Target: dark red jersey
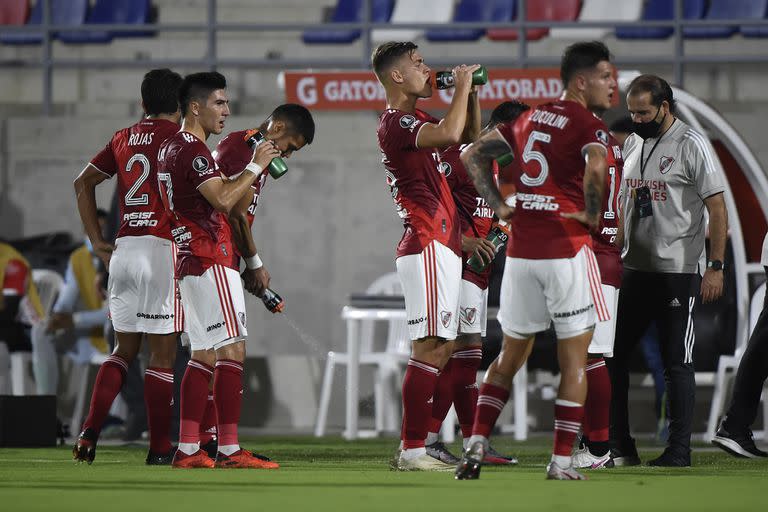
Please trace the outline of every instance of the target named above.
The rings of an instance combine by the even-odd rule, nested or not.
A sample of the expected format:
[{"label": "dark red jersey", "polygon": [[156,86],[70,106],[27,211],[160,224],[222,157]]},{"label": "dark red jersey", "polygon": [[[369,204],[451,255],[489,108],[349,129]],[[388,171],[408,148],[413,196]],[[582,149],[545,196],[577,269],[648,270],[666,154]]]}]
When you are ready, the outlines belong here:
[{"label": "dark red jersey", "polygon": [[435,239],[461,257],[460,224],[448,184],[444,175],[439,152],[432,148],[418,148],[416,142],[419,130],[426,123],[439,123],[437,119],[420,110],[410,113],[394,109],[389,109],[381,114],[377,135],[388,184],[399,216],[403,221],[405,232],[397,248],[397,257],[419,253]]},{"label": "dark red jersey", "polygon": [[[452,146],[440,152],[445,176],[452,192],[459,216],[462,235],[474,238],[486,238],[493,224],[494,216],[493,210],[483,198],[478,193],[471,178],[460,159],[460,153],[464,146]],[[463,253],[462,257],[464,264],[462,278],[477,285],[481,289],[487,288],[491,269],[490,264],[481,275],[475,272],[465,264],[471,254]],[[498,167],[494,165],[494,181],[497,177]]]},{"label": "dark red jersey", "polygon": [[499,124],[498,130],[511,146],[518,164],[514,166],[516,194],[515,216],[511,224],[511,242],[508,246],[507,256],[530,259],[553,259],[573,257],[585,245],[591,246],[591,238],[588,229],[578,221],[562,217],[561,213],[571,213],[584,210],[583,181],[585,164],[584,154],[588,146],[594,144],[608,148],[608,130],[603,122],[579,103],[559,100],[539,106],[522,114],[512,123]]},{"label": "dark red jersey", "polygon": [[613,136],[609,134],[609,145],[607,158],[608,168],[605,189],[605,198],[602,217],[597,234],[593,235],[593,246],[600,271],[602,283],[619,288],[621,284],[621,279],[623,268],[621,257],[621,250],[614,243],[618,231],[619,213],[621,202],[620,193],[623,174],[623,159],[620,144]]},{"label": "dark red jersey", "polygon": [[117,190],[120,208],[120,224],[117,237],[150,235],[165,239],[171,240],[169,221],[162,203],[157,185],[157,160],[158,150],[162,142],[178,132],[179,125],[171,121],[159,119],[146,119],[115,133],[105,148],[94,157],[90,163],[109,177],[118,175]]},{"label": "dark red jersey", "polygon": [[171,233],[178,249],[177,254],[176,274],[178,278],[188,275],[201,275],[210,267],[216,264],[231,266],[233,258],[233,247],[230,228],[225,215],[215,209],[198,190],[203,183],[212,179],[224,179],[215,168],[214,159],[204,142],[191,133],[182,131],[163,142],[158,157],[159,166],[158,175],[164,203],[171,219]]}]

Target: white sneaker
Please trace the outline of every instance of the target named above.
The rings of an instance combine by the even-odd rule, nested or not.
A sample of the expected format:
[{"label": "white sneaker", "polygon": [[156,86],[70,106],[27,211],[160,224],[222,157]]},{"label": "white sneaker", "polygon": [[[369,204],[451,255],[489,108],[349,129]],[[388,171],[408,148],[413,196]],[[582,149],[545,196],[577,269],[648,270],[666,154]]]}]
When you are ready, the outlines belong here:
[{"label": "white sneaker", "polygon": [[576,471],[573,467],[562,468],[554,462],[550,462],[547,467],[547,473],[546,480],[587,480],[586,476]]},{"label": "white sneaker", "polygon": [[575,450],[572,456],[572,468],[580,468],[595,469],[604,468],[610,459],[610,451],[602,456],[597,456],[592,454],[587,447]]},{"label": "white sneaker", "polygon": [[455,470],[455,466],[444,463],[426,454],[421,455],[417,457],[407,459],[401,454],[398,460],[397,469],[401,471],[433,471],[446,472]]}]

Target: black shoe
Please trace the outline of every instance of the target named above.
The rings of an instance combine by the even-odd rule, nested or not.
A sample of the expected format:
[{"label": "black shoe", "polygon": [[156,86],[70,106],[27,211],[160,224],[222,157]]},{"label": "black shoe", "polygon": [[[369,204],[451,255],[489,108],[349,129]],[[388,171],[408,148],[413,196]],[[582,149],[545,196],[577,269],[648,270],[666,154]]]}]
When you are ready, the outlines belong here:
[{"label": "black shoe", "polygon": [[431,457],[447,464],[454,465],[459,463],[460,459],[454,455],[445,447],[444,443],[438,441],[436,442],[425,446],[427,455]]},{"label": "black shoe", "polygon": [[[209,457],[215,460],[218,452],[218,441],[216,436],[206,443],[200,445],[200,449],[207,453]],[[266,456],[259,454],[251,452],[252,456],[261,460],[269,462],[273,460]]]},{"label": "black shoe", "polygon": [[145,461],[147,465],[161,465],[159,466],[171,465],[176,452],[178,448],[174,445],[169,452],[162,454],[154,453],[150,450],[148,453]]},{"label": "black shoe", "polygon": [[631,439],[626,442],[616,447],[611,449],[610,460],[605,465],[605,467],[609,468],[631,466],[637,466],[641,464],[641,461],[637,452],[634,440]]},{"label": "black shoe", "polygon": [[754,442],[751,430],[747,429],[743,434],[732,433],[726,430],[724,426],[724,422],[721,422],[715,436],[712,440],[712,444],[737,457],[744,458],[761,458],[768,457],[768,453],[757,448]]},{"label": "black shoe", "polygon": [[462,458],[458,464],[455,473],[455,480],[464,480],[479,479],[479,476],[485,453],[485,449],[482,442],[477,441],[469,446],[467,450],[463,453]]},{"label": "black shoe", "polygon": [[684,454],[678,453],[673,450],[667,448],[660,456],[647,462],[647,466],[662,467],[690,467],[691,465],[690,454]]},{"label": "black shoe", "polygon": [[90,428],[86,428],[80,433],[72,451],[74,460],[81,463],[86,461],[90,466],[95,458],[96,448],[98,437],[96,433]]}]

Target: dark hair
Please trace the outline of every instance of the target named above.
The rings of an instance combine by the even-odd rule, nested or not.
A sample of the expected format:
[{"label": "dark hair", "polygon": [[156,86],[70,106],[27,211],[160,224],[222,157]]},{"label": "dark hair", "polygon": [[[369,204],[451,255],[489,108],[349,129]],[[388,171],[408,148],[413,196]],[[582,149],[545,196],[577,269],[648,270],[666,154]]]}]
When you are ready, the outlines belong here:
[{"label": "dark hair", "polygon": [[214,90],[226,89],[226,79],[222,74],[215,72],[202,72],[190,74],[185,76],[179,88],[179,103],[182,115],[186,115],[190,103],[193,101],[205,102]]},{"label": "dark hair", "polygon": [[643,93],[649,92],[651,96],[651,103],[655,106],[660,107],[663,101],[668,101],[671,113],[675,112],[676,103],[673,97],[673,92],[671,87],[668,82],[658,76],[649,74],[645,74],[634,77],[627,90],[627,94],[632,96]]},{"label": "dark hair", "polygon": [[486,128],[490,129],[501,123],[514,121],[520,114],[530,109],[530,106],[517,100],[503,102],[493,109]]},{"label": "dark hair", "polygon": [[301,135],[305,140],[306,144],[312,144],[315,132],[315,124],[312,116],[309,110],[304,106],[297,104],[282,104],[273,110],[270,116],[271,119],[285,122],[293,132]]},{"label": "dark hair", "polygon": [[566,87],[575,74],[580,71],[593,68],[601,61],[610,61],[610,53],[606,45],[599,41],[593,41],[589,42],[581,42],[575,43],[566,48],[561,60],[560,73],[563,86]]},{"label": "dark hair", "polygon": [[610,124],[609,129],[611,132],[626,133],[634,133],[634,126],[632,121],[629,116],[625,116],[615,120]]},{"label": "dark hair", "polygon": [[403,42],[397,42],[391,41],[379,45],[373,52],[371,59],[373,69],[380,81],[384,81],[386,73],[395,61],[406,54],[410,55],[419,47],[411,41]]},{"label": "dark hair", "polygon": [[145,113],[149,115],[172,114],[176,113],[179,109],[178,96],[179,87],[182,81],[181,75],[167,68],[151,70],[144,75],[141,87],[141,95]]}]

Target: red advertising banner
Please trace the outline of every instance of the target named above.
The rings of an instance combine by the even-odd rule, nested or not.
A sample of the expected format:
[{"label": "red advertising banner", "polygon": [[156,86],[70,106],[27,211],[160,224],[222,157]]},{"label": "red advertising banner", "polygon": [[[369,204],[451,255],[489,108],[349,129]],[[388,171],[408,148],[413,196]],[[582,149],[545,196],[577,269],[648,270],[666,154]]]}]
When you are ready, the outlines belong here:
[{"label": "red advertising banner", "polygon": [[[313,110],[382,110],[386,102],[384,89],[370,70],[357,72],[284,72],[284,82],[287,102],[301,104]],[[501,102],[515,99],[533,106],[558,98],[563,91],[558,68],[541,68],[537,69],[488,69],[489,80],[487,84],[480,87],[478,94],[482,109],[493,109]],[[451,101],[453,93],[453,88],[443,90],[433,89],[433,94],[431,98],[423,100],[418,107],[427,110],[446,110]]]}]

